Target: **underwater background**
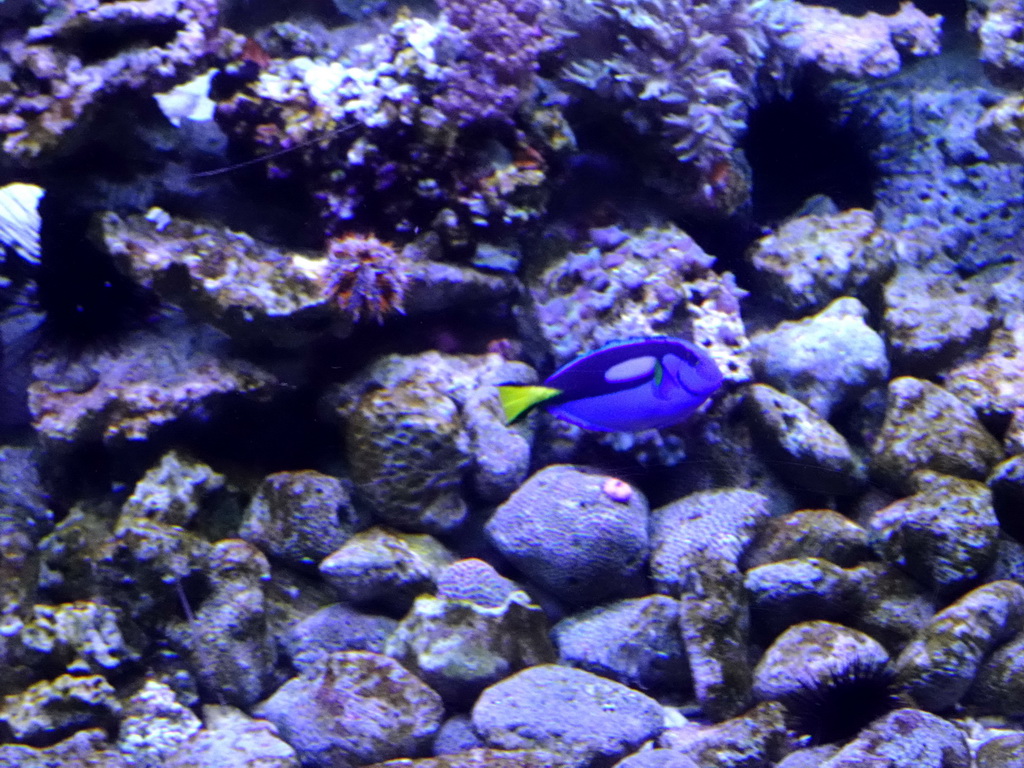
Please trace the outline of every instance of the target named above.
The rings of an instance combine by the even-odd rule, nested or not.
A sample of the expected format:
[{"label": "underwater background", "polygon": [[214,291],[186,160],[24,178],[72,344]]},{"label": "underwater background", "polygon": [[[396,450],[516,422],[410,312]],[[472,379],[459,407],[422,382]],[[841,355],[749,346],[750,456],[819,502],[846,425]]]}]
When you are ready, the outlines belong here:
[{"label": "underwater background", "polygon": [[1024,0],[834,0],[415,0],[0,0],[0,766],[335,768],[1022,768],[1024,752]]}]

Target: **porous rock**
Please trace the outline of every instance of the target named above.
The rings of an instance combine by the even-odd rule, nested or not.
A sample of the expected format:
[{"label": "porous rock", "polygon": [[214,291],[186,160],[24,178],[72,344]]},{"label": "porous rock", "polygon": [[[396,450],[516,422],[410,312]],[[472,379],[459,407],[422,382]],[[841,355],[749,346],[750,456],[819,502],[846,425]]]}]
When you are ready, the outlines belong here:
[{"label": "porous rock", "polygon": [[[827,420],[834,411],[850,405],[859,397],[888,378],[889,365],[884,342],[879,334],[867,325],[868,309],[855,298],[845,297],[834,301],[817,314],[801,320],[783,322],[771,331],[757,335],[752,341],[753,366],[758,379],[803,402]],[[835,360],[842,360],[844,365],[836,365]]]},{"label": "porous rock", "polygon": [[850,567],[870,557],[871,553],[866,530],[842,514],[828,509],[811,509],[798,511],[770,519],[765,525],[761,534],[747,552],[743,560],[743,566],[747,569],[773,562],[794,558],[811,557],[822,558],[842,567]]},{"label": "porous rock", "polygon": [[855,575],[826,560],[815,558],[796,558],[762,565],[749,570],[745,574],[744,585],[749,595],[752,620],[772,637],[791,625],[810,620],[822,620],[837,621],[849,618],[859,603],[860,591]]},{"label": "porous rock", "polygon": [[980,287],[953,275],[902,267],[885,286],[884,295],[885,306],[882,323],[888,341],[893,363],[899,370],[922,376],[934,371],[971,346],[982,343],[995,322],[995,318]]},{"label": "porous rock", "polygon": [[440,697],[391,658],[373,653],[352,651],[331,654],[319,665],[290,680],[254,709],[253,713],[275,725],[282,739],[296,750],[304,764],[337,768],[350,768],[399,757],[414,756],[426,747],[442,721],[443,707]]},{"label": "porous rock", "polygon": [[486,527],[487,534],[496,547],[522,572],[559,598],[574,603],[591,603],[620,595],[641,572],[648,553],[648,509],[646,498],[634,490],[625,501],[615,500],[605,490],[606,476],[588,473],[569,465],[547,466],[529,478],[492,516]]},{"label": "porous rock", "polygon": [[765,652],[756,667],[754,674],[754,692],[757,699],[764,701],[781,700],[798,695],[806,688],[824,687],[830,684],[833,678],[851,670],[862,668],[869,669],[883,666],[889,662],[889,654],[880,644],[867,634],[843,625],[826,621],[810,621],[791,626],[780,635]]},{"label": "porous rock", "polygon": [[344,544],[356,532],[369,521],[354,505],[349,484],[338,478],[310,470],[275,473],[264,478],[249,504],[239,530],[239,536],[256,546],[272,558],[278,558],[294,567],[312,569],[321,560]]},{"label": "porous rock", "polygon": [[889,382],[884,422],[871,448],[871,471],[890,487],[905,491],[912,485],[911,474],[916,470],[923,469],[978,480],[985,478],[993,465],[1001,459],[1002,451],[998,443],[980,422],[971,408],[944,389],[928,381],[905,376]]},{"label": "porous rock", "polygon": [[997,647],[1024,629],[1024,587],[1014,582],[996,581],[975,589],[934,616],[897,659],[895,665],[897,684],[923,709],[942,713],[957,704],[972,684],[982,660]]},{"label": "porous rock", "polygon": [[796,217],[785,222],[777,230],[756,241],[750,248],[746,256],[770,295],[798,314],[803,314],[823,308],[828,302],[845,295],[867,300],[893,270],[895,255],[895,238],[878,226],[871,212],[861,209],[852,209],[839,213]]},{"label": "porous rock", "polygon": [[521,591],[511,593],[499,606],[482,605],[470,600],[421,594],[386,642],[385,653],[395,658],[441,695],[447,704],[456,708],[472,703],[483,689],[523,668],[554,661],[557,656],[548,636],[548,627],[544,612]]},{"label": "porous rock", "polygon": [[353,482],[379,521],[407,530],[436,533],[459,526],[468,511],[461,487],[467,480],[483,498],[496,503],[507,497],[527,475],[530,459],[529,439],[515,427],[506,425],[494,385],[533,382],[535,376],[525,364],[509,362],[497,355],[458,356],[431,352],[411,356],[391,355],[379,359],[344,387],[337,388],[327,399],[344,424]]},{"label": "porous rock", "polygon": [[918,472],[912,478],[917,492],[874,513],[868,523],[873,546],[885,560],[905,570],[920,582],[936,590],[940,596],[953,596],[974,585],[994,562],[997,552],[998,522],[992,508],[990,491],[982,483],[930,472]]},{"label": "porous rock", "polygon": [[321,609],[292,625],[280,641],[292,665],[300,672],[319,664],[326,655],[340,651],[366,651],[383,654],[386,641],[397,625],[397,621],[389,617],[364,613],[344,603],[335,603]]},{"label": "porous rock", "polygon": [[320,573],[342,599],[360,604],[378,603],[397,612],[405,612],[418,594],[434,591],[436,581],[445,566],[454,561],[454,555],[432,536],[425,534],[411,534],[375,526],[352,536],[344,545],[320,562]]},{"label": "porous rock", "polygon": [[668,728],[658,739],[659,746],[666,747],[692,760],[695,765],[722,768],[741,768],[745,766],[773,766],[779,758],[789,750],[790,736],[788,732],[784,709],[776,702],[764,702],[737,717],[712,725],[691,723],[682,727]]},{"label": "porous rock", "polygon": [[821,768],[862,768],[867,765],[881,764],[909,768],[971,768],[970,751],[962,734],[956,726],[932,714],[914,709],[899,709],[878,720],[863,730],[856,739],[845,746],[835,755],[821,764]]},{"label": "porous rock", "polygon": [[274,727],[265,720],[252,719],[239,710],[225,705],[205,705],[202,711],[204,727],[179,746],[178,750],[161,764],[167,768],[299,768],[300,764],[298,756],[293,748],[280,739]]},{"label": "porous rock", "polygon": [[797,399],[764,384],[753,384],[744,401],[756,436],[779,472],[802,490],[828,494],[849,494],[863,483],[866,474],[864,466],[853,453],[845,438],[814,410]]},{"label": "porous rock", "polygon": [[690,683],[689,671],[679,628],[679,603],[663,594],[613,602],[562,619],[551,631],[558,649],[561,662],[601,675],[642,691],[675,692],[686,690]]},{"label": "porous rock", "polygon": [[540,665],[522,671],[486,689],[473,707],[472,716],[474,727],[489,746],[504,749],[542,748],[572,756],[588,768],[596,768],[613,763],[659,733],[663,726],[663,713],[657,702],[641,693],[615,682],[581,670],[555,665]]},{"label": "porous rock", "polygon": [[658,590],[680,599],[680,625],[698,700],[705,714],[714,719],[722,719],[738,714],[748,702],[751,672],[746,652],[749,630],[748,600],[738,562],[770,515],[767,499],[759,494],[741,489],[720,489],[692,494],[657,510],[652,515],[652,543],[651,576]]}]

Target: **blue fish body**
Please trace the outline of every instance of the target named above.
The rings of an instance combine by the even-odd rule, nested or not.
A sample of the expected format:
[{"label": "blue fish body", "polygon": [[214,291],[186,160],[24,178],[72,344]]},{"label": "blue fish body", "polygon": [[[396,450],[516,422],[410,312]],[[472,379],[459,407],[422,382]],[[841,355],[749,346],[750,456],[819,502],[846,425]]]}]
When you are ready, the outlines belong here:
[{"label": "blue fish body", "polygon": [[[722,376],[712,357],[691,342],[669,337],[654,337],[613,344],[582,356],[560,368],[539,387],[502,387],[501,390],[532,390],[537,393],[529,404],[543,403],[552,414],[586,429],[605,432],[642,430],[669,426],[687,418],[721,386]],[[529,407],[509,408],[512,393],[501,392],[509,421]]]}]

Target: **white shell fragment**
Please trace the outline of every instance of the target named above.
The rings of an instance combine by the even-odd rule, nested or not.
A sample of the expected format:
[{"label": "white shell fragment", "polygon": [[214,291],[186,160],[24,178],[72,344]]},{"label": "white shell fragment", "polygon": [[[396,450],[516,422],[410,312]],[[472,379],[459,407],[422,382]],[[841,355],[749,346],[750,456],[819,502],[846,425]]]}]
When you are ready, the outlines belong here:
[{"label": "white shell fragment", "polygon": [[216,70],[211,69],[189,81],[162,93],[158,93],[154,96],[162,112],[175,127],[180,127],[182,120],[187,119],[198,122],[213,120],[216,103],[208,97],[211,80]]},{"label": "white shell fragment", "polygon": [[14,249],[23,259],[37,265],[40,260],[40,235],[41,219],[38,212],[38,205],[44,191],[40,186],[23,183],[13,183],[0,188],[0,243]]}]

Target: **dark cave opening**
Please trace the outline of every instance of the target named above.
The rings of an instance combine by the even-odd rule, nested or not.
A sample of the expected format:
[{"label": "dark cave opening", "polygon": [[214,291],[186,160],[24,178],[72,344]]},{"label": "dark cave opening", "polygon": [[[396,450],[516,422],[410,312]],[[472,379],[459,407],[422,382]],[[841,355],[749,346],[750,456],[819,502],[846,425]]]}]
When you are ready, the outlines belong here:
[{"label": "dark cave opening", "polygon": [[877,171],[867,143],[854,124],[837,122],[830,107],[817,98],[809,85],[797,85],[790,98],[778,97],[760,105],[751,112],[744,148],[753,173],[753,190],[752,199],[755,219],[760,223],[770,225],[794,213],[809,197],[826,194],[841,210],[853,207],[873,208]]}]

